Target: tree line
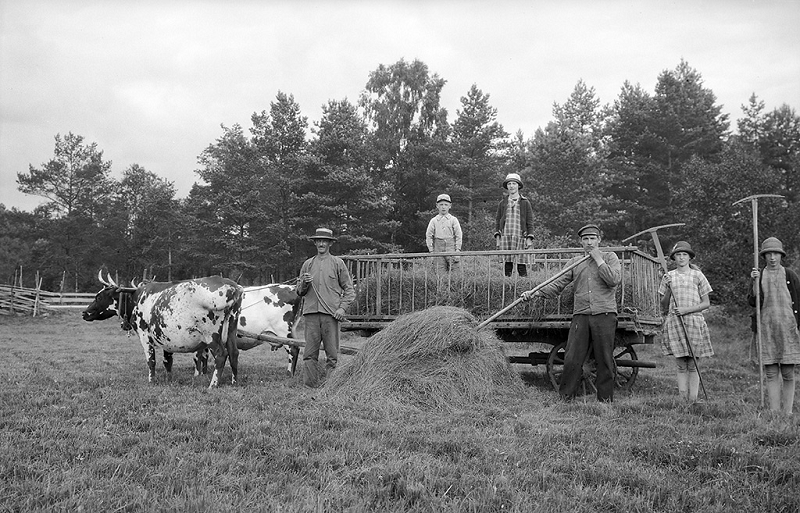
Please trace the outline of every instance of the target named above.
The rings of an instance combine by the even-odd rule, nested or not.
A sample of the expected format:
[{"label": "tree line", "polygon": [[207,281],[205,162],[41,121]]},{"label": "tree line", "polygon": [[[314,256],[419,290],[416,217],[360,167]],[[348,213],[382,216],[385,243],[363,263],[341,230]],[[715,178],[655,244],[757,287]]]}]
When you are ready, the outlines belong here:
[{"label": "tree line", "polygon": [[601,105],[594,89],[580,80],[564,102],[553,104],[553,119],[527,139],[520,130],[511,136],[499,122],[489,95],[474,85],[463,96],[452,123],[439,100],[446,81],[420,61],[401,61],[372,70],[358,100],[328,100],[317,123],[310,124],[291,94],[278,92],[268,109],[251,114],[251,127],[221,125],[221,136],[205,148],[198,159],[197,180],[186,198],[177,198],[174,183],[133,163],[115,179],[100,147],[76,134],[56,135],[53,158],[16,175],[19,191],[48,199],[31,213],[0,206],[0,278],[10,282],[19,266],[41,273],[45,289],[97,290],[96,271],[103,267],[126,279],[147,275],[163,281],[221,273],[247,285],[290,280],[313,249],[306,239],[316,226],[330,227],[340,237],[335,253],[425,252],[424,233],[437,193],[448,192],[454,199],[452,211],[462,222],[465,250],[491,249],[495,210],[502,196],[501,181],[509,171],[521,174],[536,217],[535,247],[575,247],[575,229],[589,221],[600,223],[609,244],[652,226],[682,222],[686,226],[660,235],[666,246],[679,239],[689,240],[698,253],[698,262],[715,288],[716,301],[738,300],[752,261],[752,231],[750,207],[732,207],[734,201],[755,193],[783,194],[786,200],[760,203],[759,233],[781,238],[792,261],[799,252],[800,119],[787,104],[768,112],[754,93],[743,106],[736,136],[700,73],[684,61],[660,74],[653,93],[626,81],[612,104]]}]

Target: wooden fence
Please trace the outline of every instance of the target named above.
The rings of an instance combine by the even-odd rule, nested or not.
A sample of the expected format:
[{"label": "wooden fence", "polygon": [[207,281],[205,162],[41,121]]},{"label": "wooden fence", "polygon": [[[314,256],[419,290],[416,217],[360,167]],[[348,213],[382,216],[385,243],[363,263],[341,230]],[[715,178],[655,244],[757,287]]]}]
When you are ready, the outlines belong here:
[{"label": "wooden fence", "polygon": [[56,293],[38,289],[0,284],[0,314],[19,314],[36,316],[45,313],[63,310],[72,310],[83,309],[91,303],[95,295],[94,293]]}]

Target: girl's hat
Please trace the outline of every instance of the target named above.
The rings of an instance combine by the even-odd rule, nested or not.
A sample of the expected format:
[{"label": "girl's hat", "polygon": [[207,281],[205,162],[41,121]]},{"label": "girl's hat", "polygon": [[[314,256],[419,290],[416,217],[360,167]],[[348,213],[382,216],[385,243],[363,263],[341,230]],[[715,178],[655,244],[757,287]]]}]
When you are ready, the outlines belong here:
[{"label": "girl's hat", "polygon": [[784,257],[786,255],[781,241],[775,237],[769,237],[762,242],[761,250],[759,254],[763,256],[765,254],[771,252],[781,253]]},{"label": "girl's hat", "polygon": [[336,241],[338,239],[334,237],[333,238],[333,234],[332,230],[325,228],[317,228],[315,234],[309,237],[310,240],[321,239],[327,239],[332,241]]},{"label": "girl's hat", "polygon": [[522,189],[524,186],[521,180],[521,178],[519,174],[515,173],[508,173],[503,183],[503,188],[507,189],[507,184],[512,181],[518,183],[519,185],[519,189]]},{"label": "girl's hat", "polygon": [[689,254],[690,258],[695,258],[695,253],[692,249],[690,244],[685,241],[678,241],[671,250],[670,254],[670,258],[674,260],[675,253],[680,252],[685,252]]}]

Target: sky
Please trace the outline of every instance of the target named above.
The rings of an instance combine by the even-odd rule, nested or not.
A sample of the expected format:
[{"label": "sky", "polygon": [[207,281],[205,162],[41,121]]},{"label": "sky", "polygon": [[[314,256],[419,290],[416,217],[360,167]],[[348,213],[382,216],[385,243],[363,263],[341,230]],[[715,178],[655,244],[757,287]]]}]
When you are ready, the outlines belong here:
[{"label": "sky", "polygon": [[473,84],[490,96],[498,120],[509,134],[522,130],[526,139],[552,119],[553,103],[564,104],[579,80],[593,88],[602,105],[613,103],[626,79],[653,94],[659,74],[676,68],[682,59],[702,75],[704,86],[714,92],[734,131],[743,106],[754,92],[769,111],[784,104],[800,111],[800,0],[490,0],[325,0],[307,1],[233,0],[0,0],[0,204],[29,212],[47,199],[18,192],[17,175],[42,166],[54,156],[55,134],[78,134],[101,150],[117,180],[134,163],[174,183],[178,197],[185,197],[197,180],[198,156],[223,134],[221,126],[241,125],[249,134],[251,114],[269,110],[279,91],[292,95],[312,127],[329,100],[356,100],[377,66],[418,59],[446,81],[440,102],[454,122],[461,100]]}]

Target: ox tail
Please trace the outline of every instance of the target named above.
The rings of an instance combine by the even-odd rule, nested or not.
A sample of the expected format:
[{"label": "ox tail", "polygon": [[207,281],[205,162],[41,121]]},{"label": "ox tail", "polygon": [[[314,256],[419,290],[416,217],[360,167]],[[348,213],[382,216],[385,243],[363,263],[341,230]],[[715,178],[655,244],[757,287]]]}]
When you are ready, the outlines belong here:
[{"label": "ox tail", "polygon": [[236,378],[238,363],[238,357],[239,351],[236,340],[237,338],[239,318],[242,307],[242,302],[244,293],[243,288],[238,287],[234,295],[232,303],[224,322],[222,335],[225,336],[227,348],[235,382]]},{"label": "ox tail", "polygon": [[[237,285],[232,301],[225,311],[220,333],[220,345],[224,345],[224,350],[230,363],[232,375],[232,384],[236,384],[238,379],[238,361],[239,351],[236,340],[237,338],[238,320],[241,310],[243,295],[243,288]],[[221,364],[217,361],[209,388],[216,388],[224,365],[224,359]]]},{"label": "ox tail", "polygon": [[293,322],[291,327],[291,331],[290,338],[297,338],[296,334],[297,334],[298,327],[302,316],[302,311],[304,299],[304,296],[298,296],[298,298],[295,302],[292,307]]}]

